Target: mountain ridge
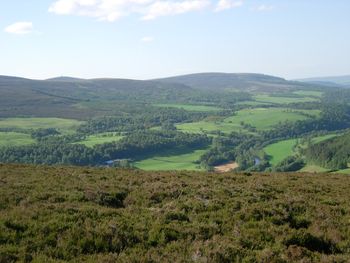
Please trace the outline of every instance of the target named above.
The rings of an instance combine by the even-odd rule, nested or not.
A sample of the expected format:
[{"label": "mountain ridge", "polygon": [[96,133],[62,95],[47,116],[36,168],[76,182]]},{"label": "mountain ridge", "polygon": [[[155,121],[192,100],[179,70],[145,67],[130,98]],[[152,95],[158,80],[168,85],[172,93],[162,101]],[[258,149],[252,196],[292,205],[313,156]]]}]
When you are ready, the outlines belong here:
[{"label": "mountain ridge", "polygon": [[328,86],[348,87],[350,87],[350,75],[338,75],[340,76],[336,76],[316,77],[299,79],[295,80],[301,82],[318,84]]}]

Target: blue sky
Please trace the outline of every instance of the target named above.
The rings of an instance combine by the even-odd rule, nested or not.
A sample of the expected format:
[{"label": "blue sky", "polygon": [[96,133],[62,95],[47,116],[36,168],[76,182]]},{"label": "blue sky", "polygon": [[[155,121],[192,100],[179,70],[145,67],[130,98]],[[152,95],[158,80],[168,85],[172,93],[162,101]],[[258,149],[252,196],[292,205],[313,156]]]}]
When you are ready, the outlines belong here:
[{"label": "blue sky", "polygon": [[43,0],[37,1],[15,0],[5,0],[0,3],[0,75],[11,75],[42,79],[57,76],[71,76],[89,78],[101,77],[134,78],[144,79],[198,72],[250,72],[270,74],[290,79],[307,77],[350,74],[350,0],[344,0]]}]

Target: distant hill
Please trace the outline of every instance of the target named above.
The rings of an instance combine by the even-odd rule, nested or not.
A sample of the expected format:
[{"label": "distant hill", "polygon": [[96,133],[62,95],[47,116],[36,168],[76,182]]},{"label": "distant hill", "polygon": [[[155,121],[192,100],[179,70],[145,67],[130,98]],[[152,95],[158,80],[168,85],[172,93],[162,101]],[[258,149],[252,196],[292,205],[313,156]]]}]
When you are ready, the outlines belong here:
[{"label": "distant hill", "polygon": [[350,75],[346,75],[344,76],[340,76],[320,77],[310,78],[302,79],[297,80],[299,81],[309,83],[317,84],[327,86],[347,87],[350,87]]},{"label": "distant hill", "polygon": [[231,89],[255,91],[284,91],[299,87],[303,85],[303,84],[296,82],[286,80],[282,78],[262,74],[246,73],[200,73],[196,74],[192,74],[172,77],[167,78],[157,79],[155,81],[166,83],[180,83],[189,86],[193,88],[204,89],[209,89],[222,90]]},{"label": "distant hill", "polygon": [[82,118],[94,116],[99,112],[103,115],[105,115],[103,107],[96,106],[93,111],[79,107],[79,103],[94,101],[97,103],[107,104],[108,101],[120,101],[116,106],[123,104],[131,100],[136,100],[141,102],[151,98],[156,98],[163,95],[167,95],[184,94],[190,92],[191,88],[181,84],[168,83],[159,83],[148,81],[121,79],[94,79],[88,80],[69,78],[57,78],[46,80],[34,80],[22,78],[4,76],[0,76],[0,117],[19,116],[48,116],[63,117],[70,116],[76,118]]},{"label": "distant hill", "polygon": [[288,81],[282,78],[260,74],[243,73],[239,74],[227,73],[201,73],[160,79],[148,80],[116,79],[110,78],[88,79],[82,79],[70,77],[60,77],[43,80],[34,80],[16,77],[0,76],[0,117],[24,116],[67,117],[82,119],[98,115],[114,114],[114,112],[121,112],[133,102],[140,104],[146,103],[150,104],[160,101],[167,101],[184,103],[189,101],[194,102],[199,100],[203,102],[212,101],[215,90],[216,102],[228,97],[222,93],[227,90],[250,92],[268,92],[275,93],[304,88],[314,88],[320,86],[294,81]]},{"label": "distant hill", "polygon": [[49,81],[57,81],[68,82],[81,81],[85,81],[85,79],[70,77],[66,76],[62,76],[60,77],[50,78],[46,80]]}]

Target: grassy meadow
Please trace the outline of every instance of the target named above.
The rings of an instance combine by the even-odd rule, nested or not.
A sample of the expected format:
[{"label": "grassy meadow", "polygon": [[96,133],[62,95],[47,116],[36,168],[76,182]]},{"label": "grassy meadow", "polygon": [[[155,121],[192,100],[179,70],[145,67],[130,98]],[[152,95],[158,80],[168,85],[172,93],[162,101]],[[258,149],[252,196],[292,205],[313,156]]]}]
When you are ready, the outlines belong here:
[{"label": "grassy meadow", "polygon": [[124,136],[117,135],[114,133],[99,133],[101,134],[96,134],[87,136],[85,140],[77,142],[75,143],[79,144],[83,144],[88,147],[92,147],[96,145],[106,143],[118,141],[124,137]]},{"label": "grassy meadow", "polygon": [[166,151],[156,156],[139,161],[135,162],[134,165],[137,168],[144,170],[203,170],[195,162],[199,160],[200,156],[206,152],[206,149],[195,150],[187,149],[189,150],[179,152],[178,150],[172,151]]},{"label": "grassy meadow", "polygon": [[222,110],[221,108],[213,106],[201,105],[183,104],[172,103],[168,103],[164,104],[165,103],[161,103],[157,104],[153,104],[153,106],[165,108],[174,108],[181,109],[189,111],[208,112],[213,112]]},{"label": "grassy meadow", "polygon": [[308,110],[290,110],[286,108],[249,108],[238,111],[236,115],[234,116],[223,119],[203,121],[198,122],[178,124],[176,127],[181,131],[194,133],[207,132],[217,131],[218,130],[224,133],[229,133],[233,131],[237,131],[244,130],[242,123],[251,125],[252,126],[259,130],[266,130],[270,129],[274,126],[281,122],[288,121],[306,120],[305,119],[309,118],[302,113],[306,113],[317,116],[319,113],[319,111],[312,110],[306,111]]},{"label": "grassy meadow", "polygon": [[83,122],[71,119],[53,118],[6,118],[4,119],[0,119],[0,128],[9,128],[30,129],[51,128],[55,128],[62,133],[66,134],[69,133],[74,133],[79,125]]},{"label": "grassy meadow", "polygon": [[194,133],[206,133],[216,131],[220,131],[224,133],[230,133],[233,131],[245,130],[240,126],[242,125],[229,123],[219,120],[217,121],[202,121],[189,123],[185,123],[176,125],[176,128],[181,131],[185,132]]},{"label": "grassy meadow", "polygon": [[337,171],[335,172],[338,173],[343,174],[350,175],[350,168],[346,169]]},{"label": "grassy meadow", "polygon": [[0,147],[9,146],[14,146],[29,145],[35,143],[35,140],[31,138],[31,135],[29,134],[20,133],[16,132],[0,132]]},{"label": "grassy meadow", "polygon": [[317,115],[319,111],[304,111],[290,110],[286,108],[255,108],[253,109],[245,109],[238,111],[236,115],[225,119],[224,122],[233,124],[238,125],[243,122],[252,126],[260,130],[266,130],[271,128],[281,122],[290,121],[304,120],[308,118],[301,113],[308,113],[312,115]]},{"label": "grassy meadow", "polygon": [[333,138],[341,135],[341,133],[330,133],[332,134],[328,134],[320,136],[315,137],[311,139],[311,143],[314,144],[319,143],[326,140],[331,139]]},{"label": "grassy meadow", "polygon": [[170,104],[153,104],[153,106],[160,107],[170,107],[174,108],[183,109],[188,111],[199,112],[213,112],[222,110],[221,108],[213,106],[201,105],[182,104],[174,104],[168,103]]},{"label": "grassy meadow", "polygon": [[320,91],[304,90],[300,90],[298,91],[294,91],[293,93],[301,96],[310,97],[316,97],[321,98],[323,96],[324,92]]},{"label": "grassy meadow", "polygon": [[297,139],[289,139],[291,140],[287,140],[276,142],[278,143],[271,144],[267,146],[263,149],[265,153],[271,157],[272,158],[268,161],[274,166],[279,163],[284,159],[289,156],[293,154],[293,149],[294,147],[297,143]]},{"label": "grassy meadow", "polygon": [[281,96],[279,97],[275,96],[271,96],[267,94],[259,94],[255,96],[254,97],[255,101],[260,102],[278,104],[287,104],[291,103],[308,102],[319,101],[319,99],[312,96],[312,97],[303,96],[299,97],[285,97]]}]

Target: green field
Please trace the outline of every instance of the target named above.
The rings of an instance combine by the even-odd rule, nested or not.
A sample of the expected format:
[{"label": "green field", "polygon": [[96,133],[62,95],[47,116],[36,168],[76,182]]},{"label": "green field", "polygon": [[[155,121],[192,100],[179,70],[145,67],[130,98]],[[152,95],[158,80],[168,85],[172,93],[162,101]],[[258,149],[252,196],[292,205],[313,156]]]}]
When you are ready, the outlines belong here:
[{"label": "green field", "polygon": [[240,101],[242,102],[238,102],[237,105],[253,106],[260,107],[258,106],[271,105],[271,103],[266,102],[250,101]]},{"label": "green field", "polygon": [[291,121],[304,120],[308,118],[298,112],[303,112],[316,115],[320,112],[312,110],[308,111],[298,111],[294,110],[292,111],[285,108],[255,108],[253,109],[245,109],[238,111],[235,116],[229,117],[223,120],[211,121],[204,121],[189,123],[179,124],[175,127],[181,131],[195,133],[216,131],[219,130],[222,132],[227,133],[234,131],[244,130],[240,122],[251,125],[259,130],[267,130],[271,128],[281,122],[287,121]]},{"label": "green field", "polygon": [[[265,153],[271,156],[270,162],[272,165],[276,165],[281,161],[287,157],[293,155],[293,147],[298,143],[298,139],[291,139],[289,140],[285,140],[269,145],[264,148]],[[311,164],[307,164],[301,171],[306,172],[327,172],[330,170],[319,166]],[[315,137],[311,139],[311,143],[318,143],[335,137],[340,135],[342,134],[333,133],[329,134]],[[299,144],[297,145],[301,147],[299,148],[304,148],[308,146],[305,144]]]},{"label": "green field", "polygon": [[16,146],[27,145],[35,143],[35,140],[31,138],[32,137],[28,134],[13,132],[0,132],[0,147],[7,146]]},{"label": "green field", "polygon": [[333,134],[329,134],[316,137],[312,138],[311,143],[312,141],[312,144],[320,143],[320,142],[336,137],[341,135],[343,134],[335,133],[331,133]]},{"label": "green field", "polygon": [[184,151],[180,152],[176,151],[168,151],[158,155],[151,158],[146,159],[134,163],[135,167],[144,170],[203,170],[194,162],[198,160],[202,154],[206,153],[206,149],[197,150],[191,151],[190,149],[184,153]]},{"label": "green field", "polygon": [[86,139],[82,141],[76,142],[78,144],[83,144],[88,147],[92,147],[96,145],[106,143],[118,141],[124,137],[124,136],[117,135],[113,133],[99,133],[101,134],[97,134],[91,135],[86,137]]},{"label": "green field", "polygon": [[293,154],[293,148],[296,144],[297,143],[297,139],[289,139],[291,140],[286,140],[282,141],[272,144],[269,145],[264,148],[265,153],[271,157],[270,161],[269,162],[274,166],[276,165],[287,157]]},{"label": "green field", "polygon": [[210,121],[199,121],[201,122],[185,123],[177,125],[176,124],[177,129],[184,132],[195,133],[200,133],[204,132],[204,133],[216,131],[220,131],[224,133],[229,133],[233,131],[238,131],[244,129],[238,124],[228,123],[221,121],[212,122]]},{"label": "green field", "polygon": [[153,106],[160,107],[170,107],[174,108],[183,109],[188,111],[197,112],[210,112],[223,110],[221,108],[213,106],[201,105],[182,104],[153,104]]},{"label": "green field", "polygon": [[254,109],[245,109],[237,112],[237,115],[225,119],[224,122],[227,123],[231,123],[239,126],[241,122],[252,125],[254,127],[260,130],[265,130],[269,129],[273,126],[281,122],[289,121],[294,122],[292,121],[304,120],[308,118],[300,113],[302,112],[307,113],[314,115],[318,115],[318,111],[303,111],[289,110],[285,108],[256,108]]},{"label": "green field", "polygon": [[307,96],[316,97],[320,97],[318,98],[322,97],[323,93],[322,91],[316,91],[302,90],[298,90],[300,91],[296,91],[292,93],[302,96],[309,97]]},{"label": "green field", "polygon": [[30,129],[51,128],[55,128],[62,133],[73,133],[82,122],[75,120],[71,119],[53,118],[7,118],[5,119],[0,119],[0,128],[9,128]]},{"label": "green field", "polygon": [[341,170],[334,172],[337,173],[350,175],[350,168],[342,170]]},{"label": "green field", "polygon": [[318,101],[318,99],[313,97],[278,97],[272,96],[265,94],[260,94],[253,97],[258,102],[272,103],[279,104],[287,104],[292,103],[307,102]]}]

